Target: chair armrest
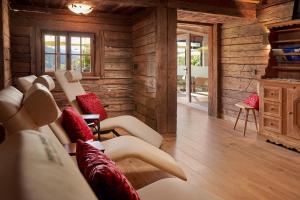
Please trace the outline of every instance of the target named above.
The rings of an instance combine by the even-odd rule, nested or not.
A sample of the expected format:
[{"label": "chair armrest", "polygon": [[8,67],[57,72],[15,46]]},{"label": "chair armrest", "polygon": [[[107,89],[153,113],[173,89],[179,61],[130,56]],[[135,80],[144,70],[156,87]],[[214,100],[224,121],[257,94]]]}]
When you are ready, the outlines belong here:
[{"label": "chair armrest", "polygon": [[92,122],[96,120],[100,120],[100,115],[98,114],[83,114],[85,115],[81,115],[86,122]]}]

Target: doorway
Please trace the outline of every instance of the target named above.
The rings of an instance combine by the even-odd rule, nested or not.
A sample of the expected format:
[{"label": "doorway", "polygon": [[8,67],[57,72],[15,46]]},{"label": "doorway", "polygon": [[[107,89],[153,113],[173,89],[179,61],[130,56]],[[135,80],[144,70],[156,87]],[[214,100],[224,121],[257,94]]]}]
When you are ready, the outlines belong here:
[{"label": "doorway", "polygon": [[177,102],[198,108],[202,110],[208,111],[209,103],[209,80],[210,56],[210,47],[209,43],[211,40],[210,32],[210,27],[204,26],[198,26],[186,24],[178,24],[177,29]]}]

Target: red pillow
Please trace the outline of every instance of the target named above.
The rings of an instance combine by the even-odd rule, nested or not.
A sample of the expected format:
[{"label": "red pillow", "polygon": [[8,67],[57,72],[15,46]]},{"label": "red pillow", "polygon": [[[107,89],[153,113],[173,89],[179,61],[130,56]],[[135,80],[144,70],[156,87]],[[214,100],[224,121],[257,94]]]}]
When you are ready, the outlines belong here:
[{"label": "red pillow", "polygon": [[245,103],[250,106],[257,110],[259,109],[259,97],[257,93],[252,93],[254,94],[251,94],[248,98],[244,100],[244,104]]},{"label": "red pillow", "polygon": [[107,118],[107,114],[100,100],[95,93],[88,93],[87,94],[76,96],[76,100],[79,106],[85,114],[100,114],[100,121],[101,121]]},{"label": "red pillow", "polygon": [[76,142],[79,139],[85,141],[93,139],[93,134],[91,130],[86,123],[82,117],[71,107],[67,107],[63,110],[62,115],[62,122],[61,122],[63,127],[67,133],[72,142]]},{"label": "red pillow", "polygon": [[140,200],[140,199],[137,193],[130,183],[123,174],[116,166],[114,162],[111,160],[103,153],[94,147],[78,139],[76,150],[76,156],[78,167],[98,198],[104,200]]}]

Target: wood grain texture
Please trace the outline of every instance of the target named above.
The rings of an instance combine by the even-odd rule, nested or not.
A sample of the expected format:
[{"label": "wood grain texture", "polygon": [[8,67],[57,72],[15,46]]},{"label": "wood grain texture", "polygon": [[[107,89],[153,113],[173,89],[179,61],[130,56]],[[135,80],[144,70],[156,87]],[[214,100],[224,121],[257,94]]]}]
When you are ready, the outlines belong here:
[{"label": "wood grain texture", "polygon": [[0,87],[1,89],[10,85],[11,85],[11,71],[10,62],[11,58],[10,51],[11,46],[10,45],[10,38],[9,19],[9,15],[8,0],[2,0],[0,4],[0,55]]},{"label": "wood grain texture", "polygon": [[[94,17],[74,16],[63,14],[56,10],[52,9],[47,11],[51,13],[39,13],[11,12],[11,34],[12,70],[15,78],[32,74],[40,75],[42,73],[41,64],[41,32],[46,30],[57,31],[88,32],[95,34],[95,71],[93,79],[85,79],[81,82],[87,91],[96,93],[101,99],[104,104],[110,105],[107,109],[109,116],[116,116],[122,114],[132,114],[134,109],[133,96],[132,65],[132,59],[131,24],[131,18],[124,15],[122,19],[111,14],[110,17],[106,14],[102,17]],[[56,88],[53,92],[54,96],[60,107],[67,105],[67,101],[61,88],[56,83]]]},{"label": "wood grain texture", "polygon": [[[188,179],[187,183],[215,194],[226,200],[235,200],[239,199],[248,200],[258,199],[267,200],[280,200],[284,199],[297,200],[300,198],[299,190],[300,178],[300,159],[299,154],[277,146],[256,139],[256,133],[247,129],[246,137],[242,137],[241,127],[238,126],[238,132],[232,131],[233,123],[224,120],[208,117],[206,112],[196,110],[178,103],[178,121],[177,138],[173,135],[164,135],[165,139],[162,149],[173,155],[186,174]],[[133,159],[128,159],[117,164],[129,179],[135,188],[140,188],[161,178],[170,177],[169,175],[143,162]]]},{"label": "wood grain texture", "polygon": [[239,110],[235,108],[234,104],[244,99],[252,93],[258,91],[258,80],[265,74],[265,70],[268,64],[269,53],[270,49],[266,43],[265,45],[263,37],[267,30],[265,25],[286,20],[291,19],[292,13],[293,2],[286,2],[288,3],[278,4],[257,10],[257,20],[236,20],[229,23],[224,23],[221,30],[221,91],[221,116],[226,117],[226,116],[235,118],[237,115]]}]

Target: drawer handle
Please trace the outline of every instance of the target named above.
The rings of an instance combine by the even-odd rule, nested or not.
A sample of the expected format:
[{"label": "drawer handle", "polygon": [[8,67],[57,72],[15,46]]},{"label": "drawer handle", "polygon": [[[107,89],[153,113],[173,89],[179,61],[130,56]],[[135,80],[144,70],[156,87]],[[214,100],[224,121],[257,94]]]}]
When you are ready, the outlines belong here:
[{"label": "drawer handle", "polygon": [[269,109],[272,111],[275,109],[272,107]]},{"label": "drawer handle", "polygon": [[271,96],[275,95],[273,94],[275,93],[270,93]]},{"label": "drawer handle", "polygon": [[274,125],[271,121],[270,125],[273,126]]},{"label": "drawer handle", "polygon": [[292,112],[287,113],[290,115],[291,115],[294,113]]}]

